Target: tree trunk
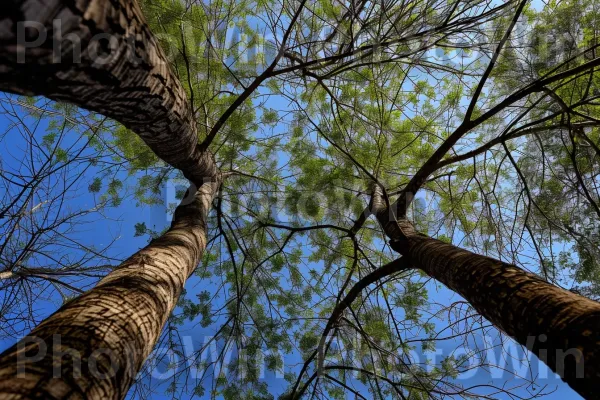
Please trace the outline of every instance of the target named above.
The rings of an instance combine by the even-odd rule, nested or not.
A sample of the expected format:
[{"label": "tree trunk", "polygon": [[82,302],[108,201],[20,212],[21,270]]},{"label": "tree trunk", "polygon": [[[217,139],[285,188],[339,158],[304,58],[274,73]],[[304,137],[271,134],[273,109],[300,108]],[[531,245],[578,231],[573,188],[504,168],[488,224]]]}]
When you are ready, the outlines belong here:
[{"label": "tree trunk", "polygon": [[168,317],[172,311],[187,279],[199,262],[206,246],[206,218],[221,178],[211,153],[200,148],[193,114],[184,90],[170,69],[168,61],[146,24],[137,2],[133,0],[10,0],[0,8],[0,90],[27,95],[42,95],[58,101],[66,101],[103,114],[118,121],[139,135],[158,156],[172,166],[181,170],[194,184],[192,192],[197,191],[192,202],[178,206],[170,230],[124,262],[93,289],[65,305],[31,332],[30,336],[0,355],[0,398],[68,398],[119,399],[125,396],[135,377],[155,344]]},{"label": "tree trunk", "polygon": [[597,398],[600,388],[600,303],[591,300],[555,286],[513,265],[467,251],[415,232],[410,223],[401,219],[394,230],[388,228],[386,233],[394,238],[391,242],[392,248],[408,258],[409,262],[463,297],[484,317],[500,329],[533,352],[577,392],[585,398]]},{"label": "tree trunk", "polygon": [[199,149],[196,123],[184,89],[170,68],[168,60],[147,25],[136,0],[7,0],[0,6],[0,90],[27,95],[42,95],[55,100],[69,102],[100,113],[118,121],[139,135],[160,158],[170,165],[183,171],[184,175],[198,186],[202,183],[202,179],[217,174],[211,154]]},{"label": "tree trunk", "polygon": [[147,357],[151,352],[168,317],[174,308],[186,280],[198,264],[205,249],[207,216],[219,183],[214,181],[200,187],[190,204],[182,204],[177,208],[172,225],[166,233],[132,256],[102,280],[96,287],[65,305],[35,328],[29,335],[0,356],[0,398],[21,399],[45,398],[58,399],[123,399]]}]

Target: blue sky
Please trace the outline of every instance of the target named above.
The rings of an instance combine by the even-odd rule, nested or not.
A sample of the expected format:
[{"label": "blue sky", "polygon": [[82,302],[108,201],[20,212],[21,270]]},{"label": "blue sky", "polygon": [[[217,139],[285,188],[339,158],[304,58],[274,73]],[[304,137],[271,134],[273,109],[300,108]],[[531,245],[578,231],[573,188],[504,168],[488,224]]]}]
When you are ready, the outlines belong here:
[{"label": "blue sky", "polygon": [[[138,206],[130,195],[117,207],[107,209],[101,218],[97,218],[85,225],[77,234],[77,240],[86,245],[100,247],[114,241],[114,245],[110,247],[110,256],[117,260],[126,258],[147,243],[147,237],[134,237],[136,223],[143,222],[150,228],[159,231],[169,224],[169,215],[165,206]],[[532,370],[525,367],[523,371],[526,377],[537,376],[536,386],[546,386],[547,391],[555,390],[548,398],[576,399],[580,398],[532,355]],[[16,167],[21,161],[18,151],[24,151],[25,145],[17,130],[5,116],[0,116],[0,131],[8,131],[0,143],[0,158],[4,167]],[[92,168],[86,171],[81,183],[73,190],[74,196],[69,199],[68,206],[74,209],[85,209],[93,207],[97,198],[89,192],[87,186],[99,172],[97,168]],[[209,328],[202,328],[197,321],[187,321],[178,330],[183,342],[195,350],[199,349],[214,332]],[[466,373],[458,380],[467,386],[493,383],[502,385],[509,374],[503,374],[497,369],[488,370],[478,369],[475,374]],[[150,372],[157,386],[152,398],[165,399],[173,397],[163,393],[172,380],[173,371],[166,370],[163,362]],[[431,280],[428,284],[431,303],[450,304],[463,299]],[[465,347],[463,342],[458,340],[448,340],[440,342],[438,348],[443,356],[473,348],[479,339],[475,339]],[[59,292],[54,291],[54,296],[45,301],[36,303],[38,318],[42,319],[54,311],[62,302]],[[287,385],[283,378],[267,371],[264,379],[273,393],[280,393]],[[186,285],[188,298],[192,298],[204,289],[205,284],[198,276],[193,276]],[[516,346],[511,346],[509,341],[507,347],[514,351],[516,359],[508,359],[506,365],[509,370],[519,369],[527,365],[520,362],[519,358],[530,354],[519,352]],[[297,354],[285,355],[284,362],[287,368],[296,368],[302,358]],[[135,177],[128,179],[124,170],[117,173],[117,177],[125,182],[131,192],[137,183]],[[166,203],[173,200],[173,188],[167,184],[162,195]],[[514,391],[518,395],[528,398],[531,387],[525,387]],[[282,109],[287,107],[282,100],[273,99],[272,107]],[[14,344],[15,339],[0,341],[0,350]],[[65,143],[75,143],[78,139],[76,132],[71,132]],[[41,140],[46,131],[46,126],[41,125],[35,135]],[[487,355],[499,360],[500,352],[496,351]],[[510,384],[517,385],[525,383],[524,379],[516,379]],[[497,338],[492,330],[490,335],[492,342],[497,343]],[[443,321],[439,320],[435,323],[440,329],[444,327]],[[418,352],[415,356],[424,361],[426,357]],[[159,347],[156,354],[163,354],[164,348]],[[280,163],[286,163],[287,159],[279,159]],[[183,361],[180,356],[178,361]]]},{"label": "blue sky", "polygon": [[[117,207],[107,209],[103,216],[88,223],[77,235],[77,239],[86,245],[101,247],[116,239],[110,250],[110,255],[116,259],[124,259],[146,244],[148,238],[134,237],[134,223],[143,222],[152,229],[159,231],[169,224],[169,216],[165,205],[151,206],[138,206],[130,196]],[[507,343],[515,359],[506,359],[506,365],[509,370],[520,370],[526,377],[539,376],[536,382],[537,386],[546,385],[546,391],[555,391],[549,398],[561,398],[575,399],[580,398],[532,355],[533,370],[519,360],[525,353]],[[9,129],[0,144],[0,155],[4,169],[15,167],[22,161],[19,157],[19,151],[23,151],[24,146],[23,137],[15,127],[10,128],[8,119],[4,115],[0,119],[0,131]],[[215,333],[209,328],[201,328],[197,321],[187,321],[178,330],[189,350],[197,350]],[[85,209],[93,206],[97,200],[89,191],[87,186],[99,172],[93,168],[87,171],[82,183],[75,188],[75,196],[69,199],[68,207],[75,209]],[[483,385],[491,383],[502,384],[509,374],[503,374],[498,369],[486,370],[481,368],[474,372],[467,372],[459,377],[458,382],[467,385]],[[163,393],[172,381],[174,370],[165,369],[164,363],[158,363],[150,373],[156,391],[152,398],[160,399],[173,398]],[[449,304],[461,300],[458,296],[431,280],[428,284],[431,302]],[[453,353],[466,354],[475,347],[477,339],[465,347],[463,343],[457,340],[446,340],[439,343],[437,347],[440,355],[446,356]],[[63,302],[55,290],[53,297],[47,301],[36,303],[36,310],[40,320],[52,312]],[[264,378],[273,394],[279,393],[287,386],[282,376],[277,376],[267,371]],[[189,299],[204,289],[204,284],[200,278],[193,276],[186,285]],[[301,359],[299,355],[284,355],[284,363],[286,367],[296,369]],[[174,201],[174,188],[172,182],[164,186],[162,196],[166,203]],[[136,178],[127,178],[125,171],[116,174],[129,185],[135,185]],[[79,139],[76,132],[70,132],[70,136],[65,139],[64,145],[75,143]],[[499,349],[485,354],[501,363]],[[48,127],[41,125],[36,134],[40,140],[46,133]],[[4,349],[13,344],[14,339],[0,341],[0,348]],[[527,397],[530,386],[519,389],[515,393]],[[156,354],[169,356],[165,348],[158,346]],[[517,379],[509,383],[515,386],[525,384],[527,380]],[[414,357],[423,362],[427,359],[427,355],[415,353]],[[210,356],[216,350],[221,350],[218,346],[204,353],[204,357]],[[497,343],[497,338],[492,330],[489,341]],[[436,324],[441,330],[444,326],[443,320],[437,320]],[[177,361],[186,361],[179,357]]]}]

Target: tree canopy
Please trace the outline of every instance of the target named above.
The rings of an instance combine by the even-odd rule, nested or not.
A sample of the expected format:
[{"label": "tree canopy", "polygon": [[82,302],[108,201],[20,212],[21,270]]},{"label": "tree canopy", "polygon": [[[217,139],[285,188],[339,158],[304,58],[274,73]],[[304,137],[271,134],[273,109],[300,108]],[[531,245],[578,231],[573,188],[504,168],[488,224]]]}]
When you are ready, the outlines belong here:
[{"label": "tree canopy", "polygon": [[[270,0],[242,1],[142,0],[141,9],[187,96],[200,147],[211,151],[224,178],[209,215],[207,250],[161,336],[160,346],[169,348],[177,362],[158,352],[149,364],[172,371],[168,379],[154,380],[151,367],[143,371],[129,395],[146,399],[159,391],[175,398],[199,397],[268,399],[279,396],[315,398],[533,398],[550,393],[526,370],[522,386],[456,379],[460,374],[478,368],[497,369],[486,357],[472,358],[492,350],[502,352],[505,337],[461,298],[452,298],[422,270],[381,268],[398,262],[385,228],[374,214],[373,193],[379,190],[388,207],[430,237],[518,266],[553,284],[593,299],[600,298],[600,210],[598,180],[600,169],[600,86],[597,55],[600,12],[596,0],[550,1],[429,0],[343,1]],[[119,257],[76,230],[83,224],[117,213],[123,202],[135,202],[142,211],[165,204],[165,187],[175,187],[178,200],[187,195],[182,172],[163,161],[128,127],[74,106],[8,94],[1,101],[7,131],[20,132],[22,145],[5,153],[20,160],[0,162],[0,183],[7,193],[0,198],[0,273],[2,289],[2,335],[15,338],[39,321],[35,305],[47,298],[69,300],[112,268]],[[167,227],[126,216],[128,234],[153,240]],[[424,358],[441,347],[467,345],[474,353],[457,356],[448,351],[428,365]],[[265,365],[268,374],[285,376],[285,387],[272,387],[262,376]],[[72,198],[93,197],[94,207],[82,208]],[[186,335],[201,344],[190,353]],[[503,374],[507,382],[519,372]]]}]

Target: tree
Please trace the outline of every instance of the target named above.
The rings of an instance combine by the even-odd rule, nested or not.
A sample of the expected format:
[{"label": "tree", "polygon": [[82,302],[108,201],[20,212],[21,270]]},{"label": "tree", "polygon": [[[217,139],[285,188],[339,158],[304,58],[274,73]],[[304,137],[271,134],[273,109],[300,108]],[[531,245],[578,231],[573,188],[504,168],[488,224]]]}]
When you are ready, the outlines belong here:
[{"label": "tree", "polygon": [[[37,68],[34,75],[43,82],[50,76],[59,77],[46,86],[48,96],[82,104],[117,120],[137,132],[156,154],[175,167],[181,168],[194,184],[192,200],[178,208],[170,229],[153,243],[131,257],[99,282],[95,288],[67,304],[33,331],[32,335],[40,340],[26,345],[38,348],[59,333],[61,342],[54,352],[42,361],[19,366],[19,352],[24,350],[18,345],[4,354],[1,363],[4,377],[13,377],[5,381],[2,389],[5,393],[24,394],[38,389],[48,397],[61,398],[74,393],[91,398],[119,398],[124,396],[156,341],[167,317],[173,309],[186,279],[200,260],[206,244],[206,221],[208,210],[221,179],[214,165],[212,155],[196,146],[197,134],[183,90],[169,68],[147,27],[136,3],[123,2],[113,7],[101,0],[74,10],[65,4],[58,6],[53,15],[39,15],[42,25],[51,25],[54,16],[60,15],[78,23],[75,30],[67,33],[76,33],[84,52],[81,64],[66,64],[63,72],[55,69],[61,64],[48,62],[56,55],[51,48],[24,65],[33,66],[39,63],[49,66],[47,72]],[[121,40],[120,52],[135,51],[139,59],[122,59],[124,63],[97,68],[98,42],[90,42],[95,30],[117,33]],[[39,81],[28,87],[24,83],[31,80],[31,70],[18,66],[18,52],[4,52],[6,65],[12,64],[12,68],[3,70],[3,82],[10,75],[15,86],[13,90],[30,94],[32,89],[43,87]],[[80,371],[70,371],[59,384],[53,377],[53,363],[61,358],[60,351],[73,351],[78,351],[86,368]],[[110,371],[111,358],[98,359],[94,354],[99,348],[119,356],[118,365],[126,371],[106,380],[93,377],[93,373]],[[2,25],[3,33],[16,42],[17,32],[9,18]],[[15,382],[14,378],[17,368],[25,368],[26,372]],[[91,30],[89,15],[96,16],[95,24]],[[121,96],[115,96],[115,81],[121,90]],[[136,41],[136,48],[127,47],[133,37]],[[24,2],[18,6],[23,10],[31,6]],[[121,23],[123,32],[116,28]],[[93,357],[93,368],[89,362]]]},{"label": "tree", "polygon": [[[547,289],[553,308],[569,313],[597,308],[596,303],[557,288],[506,263],[482,257],[414,233],[406,218],[444,241],[463,241],[474,250],[522,264],[527,240],[533,246],[539,263],[532,266],[548,281],[559,285],[558,270],[573,267],[580,283],[587,285],[596,276],[595,239],[587,236],[596,208],[596,160],[581,157],[596,152],[595,83],[595,16],[594,3],[552,4],[538,12],[524,2],[394,1],[380,5],[367,2],[275,2],[199,4],[143,3],[146,18],[175,57],[168,61],[135,2],[97,0],[72,6],[59,2],[41,12],[34,1],[15,2],[0,23],[0,88],[14,93],[42,95],[96,111],[124,125],[113,133],[125,153],[137,134],[153,153],[193,182],[169,229],[105,277],[96,287],[66,305],[32,331],[31,337],[5,352],[0,360],[3,391],[26,397],[33,388],[58,398],[76,393],[97,398],[123,398],[179,300],[180,311],[168,323],[201,316],[203,323],[220,325],[218,337],[239,347],[237,370],[244,355],[251,358],[261,346],[289,351],[297,338],[306,361],[297,377],[291,376],[290,398],[310,390],[339,398],[346,391],[362,397],[346,380],[348,373],[358,371],[374,397],[475,396],[478,388],[462,388],[453,380],[464,361],[447,358],[431,372],[412,362],[407,354],[412,342],[427,346],[437,338],[436,329],[418,315],[427,302],[419,276],[408,265],[419,268],[465,297],[477,311],[509,334],[537,334],[553,321],[527,318],[527,330],[512,327],[507,319],[524,303],[498,301],[506,292],[505,273]],[[240,41],[229,47],[222,40],[222,28],[235,21],[252,44],[266,36],[246,23],[253,18],[264,21],[263,28],[272,32],[276,44],[259,55],[267,62],[241,61]],[[524,55],[512,40],[543,37],[548,31],[573,33],[580,29],[585,33],[548,64],[541,45]],[[60,350],[76,349],[85,366],[80,377],[60,352],[19,364],[15,360],[47,343],[53,334],[61,334]],[[216,383],[223,395],[267,396],[252,365],[243,380]],[[349,342],[353,331],[366,341],[356,357],[335,356],[338,363],[324,365],[333,337]],[[196,270],[208,287],[195,301],[180,296],[186,279]],[[120,373],[105,379],[94,378],[89,359],[103,372],[110,371],[110,359],[95,357],[102,348],[118,355]],[[18,26],[18,20],[36,21],[48,29],[57,15],[63,22],[62,30],[54,27],[51,37],[35,42],[37,25]],[[555,241],[575,244],[577,258],[588,262],[582,269],[566,257],[555,257]],[[481,270],[494,271],[476,278],[498,296],[481,298],[464,272]],[[586,360],[593,360],[594,349],[582,342],[596,325],[586,320],[576,332]],[[285,208],[295,218],[279,222],[273,214],[278,192],[286,194]],[[584,396],[594,389],[593,368],[583,380],[565,379]],[[434,51],[458,51],[463,61],[451,66],[429,56]],[[551,202],[557,192],[577,199],[566,214]],[[237,193],[266,192],[264,203],[240,202]],[[288,108],[279,112],[269,104],[269,95],[288,100]],[[321,269],[302,273],[300,266],[309,261],[322,261]],[[61,384],[51,378],[54,361],[64,367]],[[522,32],[513,30],[522,15],[532,23]],[[24,364],[26,372],[17,385],[8,380]],[[147,169],[155,160],[148,156],[145,163],[133,164],[132,169]],[[282,165],[269,158],[285,153],[292,155]],[[61,45],[61,63],[52,47],[57,37]],[[478,329],[478,323],[465,323],[462,334]],[[391,264],[392,248],[405,257]],[[214,245],[197,269],[208,241]],[[276,127],[287,123],[291,132],[284,136]],[[515,157],[516,143],[529,150]],[[550,348],[567,349],[551,337]],[[70,62],[79,45],[81,62]],[[538,164],[551,171],[535,176]],[[525,297],[527,285],[512,290]],[[389,379],[388,372],[401,372],[400,378]],[[481,56],[469,61],[471,51],[480,51]],[[270,360],[270,369],[278,370],[278,360]],[[579,219],[576,225],[568,223],[572,213]],[[414,199],[418,190],[431,196]],[[214,197],[215,215],[208,215]],[[210,300],[224,295],[223,304]],[[584,9],[591,18],[578,18]],[[307,254],[298,248],[309,244]],[[360,296],[360,306],[350,306]]]}]

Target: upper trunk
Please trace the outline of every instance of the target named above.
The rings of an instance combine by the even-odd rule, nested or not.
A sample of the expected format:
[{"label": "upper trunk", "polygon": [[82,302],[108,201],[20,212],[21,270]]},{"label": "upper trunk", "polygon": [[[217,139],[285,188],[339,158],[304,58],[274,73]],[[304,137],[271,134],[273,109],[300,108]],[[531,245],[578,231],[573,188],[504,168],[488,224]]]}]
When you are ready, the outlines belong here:
[{"label": "upper trunk", "polygon": [[[463,297],[484,317],[519,343],[526,346],[532,351],[576,391],[586,398],[597,398],[600,389],[600,303],[591,300],[548,283],[536,276],[510,264],[470,252],[417,233],[407,221],[400,220],[394,229],[388,229],[388,235],[393,235],[391,247],[408,258],[409,262]],[[383,215],[378,215],[383,223]]]},{"label": "upper trunk", "polygon": [[0,90],[29,95],[42,95],[55,100],[66,101],[100,113],[118,121],[139,135],[159,157],[172,166],[183,171],[185,176],[199,186],[205,177],[215,177],[216,169],[211,154],[199,150],[196,123],[184,89],[170,69],[169,62],[150,31],[136,0],[87,0],[75,1],[53,0],[10,0],[0,8]]},{"label": "upper trunk", "polygon": [[124,397],[144,362],[152,350],[168,317],[174,308],[186,280],[199,262],[205,248],[207,215],[218,186],[217,182],[202,185],[190,204],[178,206],[170,229],[163,235],[125,261],[91,290],[65,305],[35,328],[29,335],[0,356],[0,397],[17,399],[36,398],[53,398],[120,399]]}]

